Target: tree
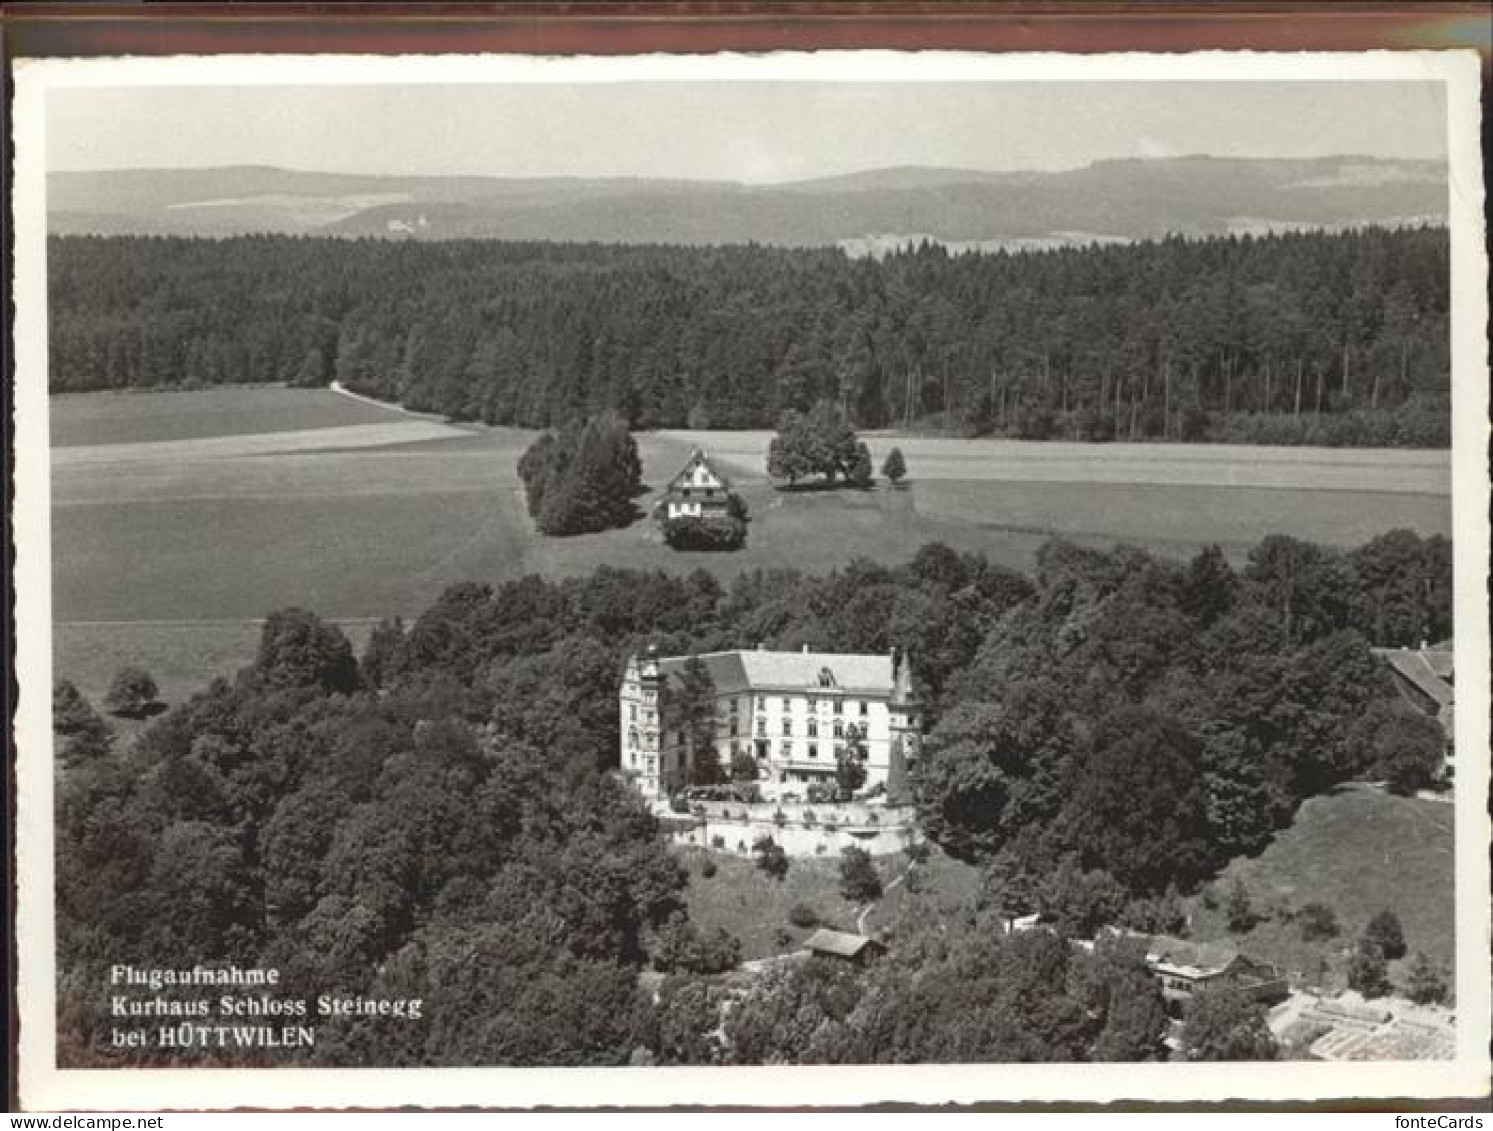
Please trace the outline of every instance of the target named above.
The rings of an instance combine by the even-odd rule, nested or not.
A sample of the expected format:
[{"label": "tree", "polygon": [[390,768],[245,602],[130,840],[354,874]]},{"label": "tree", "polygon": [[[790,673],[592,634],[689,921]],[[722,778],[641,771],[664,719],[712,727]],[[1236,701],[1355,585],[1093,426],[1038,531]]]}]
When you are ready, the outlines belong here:
[{"label": "tree", "polygon": [[850,902],[857,903],[871,902],[881,897],[883,886],[869,853],[854,844],[844,849],[839,871],[841,895]]},{"label": "tree", "polygon": [[769,446],[767,465],[768,474],[774,478],[788,480],[790,484],[815,475],[822,476],[832,484],[839,475],[849,477],[857,463],[858,449],[854,431],[836,407],[828,401],[817,404],[808,414],[786,413]]},{"label": "tree", "polygon": [[837,758],[835,775],[840,797],[847,800],[864,785],[867,777],[867,771],[854,750],[849,748]]},{"label": "tree", "polygon": [[1404,988],[1406,995],[1413,1001],[1419,1004],[1439,1004],[1445,1002],[1449,995],[1449,989],[1443,972],[1422,952],[1416,952],[1409,967]]},{"label": "tree", "polygon": [[1374,945],[1386,958],[1391,960],[1403,957],[1407,950],[1402,928],[1397,916],[1390,909],[1384,909],[1372,918],[1366,926],[1362,938],[1363,942]]},{"label": "tree", "polygon": [[1354,729],[1352,741],[1362,753],[1365,771],[1382,777],[1389,789],[1398,795],[1410,795],[1434,783],[1445,762],[1447,736],[1440,722],[1399,701],[1375,701]]},{"label": "tree", "polygon": [[1278,1046],[1267,1025],[1263,1008],[1242,992],[1226,988],[1200,990],[1193,998],[1186,1011],[1180,1039],[1183,1055],[1188,1061],[1269,1061],[1279,1058]]},{"label": "tree", "polygon": [[610,413],[540,435],[518,461],[518,471],[524,483],[528,508],[540,531],[548,535],[572,535],[625,526],[638,515],[632,500],[641,492],[641,464],[635,442],[624,419]]},{"label": "tree", "polygon": [[117,670],[104,701],[105,707],[111,713],[119,716],[137,718],[151,712],[158,704],[158,689],[154,680],[147,671],[139,667],[127,665]]},{"label": "tree", "polygon": [[1387,974],[1387,966],[1384,954],[1374,942],[1362,938],[1351,954],[1347,970],[1348,986],[1369,998],[1385,996],[1392,989]]},{"label": "tree", "polygon": [[862,490],[869,489],[873,482],[874,475],[872,459],[867,445],[863,442],[857,442],[855,451],[855,455],[847,471],[847,478],[852,486]]},{"label": "tree", "polygon": [[1298,914],[1297,919],[1303,939],[1309,941],[1336,937],[1339,933],[1339,927],[1336,915],[1332,908],[1320,902],[1311,902],[1304,906]]},{"label": "tree", "polygon": [[708,932],[702,932],[681,910],[672,913],[658,932],[652,957],[654,966],[661,971],[701,975],[717,974],[736,967],[740,959],[740,942],[719,926]]},{"label": "tree", "polygon": [[53,700],[53,731],[61,740],[56,752],[66,766],[76,765],[107,755],[112,747],[114,736],[107,723],[70,681],[60,679],[54,687]]},{"label": "tree", "polygon": [[748,751],[744,749],[739,749],[733,753],[731,760],[731,776],[734,781],[743,782],[755,782],[759,780],[760,768],[757,759]]},{"label": "tree", "polygon": [[894,486],[899,485],[901,480],[907,475],[907,469],[904,457],[899,447],[893,447],[888,454],[882,466],[882,475],[888,479]]},{"label": "tree", "polygon": [[722,768],[715,744],[715,685],[707,667],[698,656],[690,656],[683,665],[677,680],[666,684],[662,706],[662,724],[664,729],[677,732],[681,737],[687,754],[686,765],[690,783],[696,785],[717,785],[722,779]]},{"label": "tree", "polygon": [[752,851],[757,860],[757,866],[768,875],[776,879],[783,879],[789,868],[789,859],[784,849],[774,841],[771,836],[765,835],[756,840],[752,847]]},{"label": "tree", "polygon": [[1252,929],[1259,920],[1246,887],[1240,879],[1236,877],[1230,886],[1225,905],[1225,913],[1228,929],[1233,933],[1246,933]]},{"label": "tree", "polygon": [[56,681],[53,690],[52,708],[53,730],[58,735],[71,735],[87,726],[97,715],[91,705],[71,681],[64,679]]},{"label": "tree", "polygon": [[314,614],[298,608],[286,608],[270,613],[263,625],[256,657],[249,670],[250,678],[271,690],[298,689],[315,689],[323,693],[350,693],[358,687],[358,668],[349,641],[339,628],[327,624]]}]

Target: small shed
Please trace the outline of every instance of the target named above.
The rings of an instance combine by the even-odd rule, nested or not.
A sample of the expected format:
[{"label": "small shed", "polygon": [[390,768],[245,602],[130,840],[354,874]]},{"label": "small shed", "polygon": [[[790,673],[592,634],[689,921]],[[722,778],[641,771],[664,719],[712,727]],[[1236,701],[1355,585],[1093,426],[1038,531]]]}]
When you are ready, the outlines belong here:
[{"label": "small shed", "polygon": [[886,948],[881,942],[867,936],[829,929],[821,927],[807,940],[806,947],[811,955],[862,964],[884,953]]}]

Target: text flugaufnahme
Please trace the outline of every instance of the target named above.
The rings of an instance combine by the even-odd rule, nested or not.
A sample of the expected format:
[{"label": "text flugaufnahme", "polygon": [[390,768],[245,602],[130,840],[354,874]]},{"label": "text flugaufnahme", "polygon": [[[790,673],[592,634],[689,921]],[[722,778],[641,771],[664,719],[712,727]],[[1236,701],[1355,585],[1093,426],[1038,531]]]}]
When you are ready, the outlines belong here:
[{"label": "text flugaufnahme", "polygon": [[295,1049],[315,1046],[318,1024],[339,1019],[385,1018],[403,1022],[419,1022],[423,1016],[422,998],[354,996],[332,992],[310,996],[281,991],[281,972],[276,968],[236,967],[146,968],[117,964],[109,970],[108,1012],[114,1020],[110,1044],[117,1049],[188,1050],[248,1049]]}]

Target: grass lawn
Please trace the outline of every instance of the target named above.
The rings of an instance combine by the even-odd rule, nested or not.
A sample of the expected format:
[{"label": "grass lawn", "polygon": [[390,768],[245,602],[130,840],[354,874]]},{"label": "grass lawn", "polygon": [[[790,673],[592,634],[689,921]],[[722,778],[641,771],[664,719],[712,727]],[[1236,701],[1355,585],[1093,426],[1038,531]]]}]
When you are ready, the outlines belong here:
[{"label": "grass lawn", "polygon": [[908,869],[906,858],[898,856],[877,864],[885,884],[897,876],[907,874],[902,883],[890,887],[867,916],[866,929],[871,935],[895,923],[908,891],[914,892],[935,909],[940,918],[946,917],[969,905],[981,888],[981,872],[979,868],[959,861],[943,853],[937,846],[929,844],[930,852],[927,860]]},{"label": "grass lawn", "polygon": [[[71,679],[98,709],[118,668],[129,664],[143,666],[156,680],[162,702],[172,706],[181,702],[219,675],[230,677],[252,660],[262,631],[259,621],[246,621],[89,624],[56,626],[53,635],[53,668],[59,678]],[[364,649],[373,620],[337,621],[358,654]]]},{"label": "grass lawn", "polygon": [[[800,902],[814,909],[826,925],[854,931],[857,907],[839,896],[838,860],[821,858],[793,859],[783,880],[771,879],[751,859],[697,849],[678,849],[678,858],[691,874],[686,899],[692,921],[705,930],[719,926],[741,941],[743,960],[767,957],[798,949],[813,931],[796,927],[787,920],[790,910]],[[708,879],[700,873],[705,860],[714,860],[718,870]]]},{"label": "grass lawn", "polygon": [[292,389],[268,386],[236,386],[190,391],[125,391],[62,395],[49,398],[51,444],[55,447],[134,443],[383,423],[399,417],[389,410],[358,402],[325,389]]},{"label": "grass lawn", "polygon": [[[1341,952],[1352,945],[1369,919],[1387,907],[1399,917],[1410,953],[1421,950],[1449,971],[1455,961],[1453,805],[1436,801],[1397,797],[1368,788],[1350,787],[1304,802],[1294,822],[1257,857],[1235,859],[1215,882],[1218,910],[1207,909],[1201,896],[1189,900],[1195,938],[1223,938],[1228,934],[1221,907],[1235,878],[1243,882],[1258,913],[1281,907],[1296,911],[1309,902],[1322,902],[1335,911],[1341,932],[1335,940],[1305,942],[1298,925],[1271,915],[1239,940],[1247,953],[1276,963],[1311,985],[1340,976]],[[1394,962],[1389,969],[1392,981],[1402,976],[1403,962]]]},{"label": "grass lawn", "polygon": [[[137,657],[164,680],[235,669],[251,657],[241,623],[293,603],[340,621],[418,614],[447,586],[461,581],[498,582],[536,572],[552,578],[584,574],[602,564],[683,573],[702,567],[727,580],[745,570],[788,566],[821,573],[859,556],[895,565],[932,540],[1025,570],[1051,532],[1100,546],[1123,541],[1181,554],[1214,540],[1238,553],[1267,531],[1279,530],[1352,544],[1395,525],[1445,532],[1449,522],[1448,498],[1434,489],[1445,473],[1445,453],[1189,448],[1185,446],[1031,444],[875,435],[868,439],[878,462],[894,442],[907,451],[913,482],[903,489],[821,492],[775,491],[762,470],[768,433],[644,433],[638,437],[649,494],[638,502],[645,509],[699,443],[721,459],[752,511],[748,546],[737,553],[672,552],[646,518],[622,530],[568,538],[539,537],[525,511],[515,463],[534,435],[517,429],[446,428],[319,390],[249,387],[201,391],[53,397],[53,616],[58,625],[58,672],[91,681],[97,654],[122,662],[132,638],[141,641]],[[415,442],[350,449],[373,425]],[[1308,490],[1276,490],[1283,477]],[[1364,490],[1342,490],[1345,475]]]}]

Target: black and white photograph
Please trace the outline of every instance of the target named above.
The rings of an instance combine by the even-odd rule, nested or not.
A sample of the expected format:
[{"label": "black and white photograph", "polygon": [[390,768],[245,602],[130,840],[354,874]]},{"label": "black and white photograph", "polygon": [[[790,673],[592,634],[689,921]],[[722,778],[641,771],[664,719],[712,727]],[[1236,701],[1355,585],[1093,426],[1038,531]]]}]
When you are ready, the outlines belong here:
[{"label": "black and white photograph", "polygon": [[37,1103],[63,1107],[177,1096],[185,1103],[780,1102],[1481,1095],[1488,1073],[1487,343],[1476,54],[1074,56],[808,52],[748,57],[178,58],[44,61],[16,68],[16,547],[22,1075]]}]

